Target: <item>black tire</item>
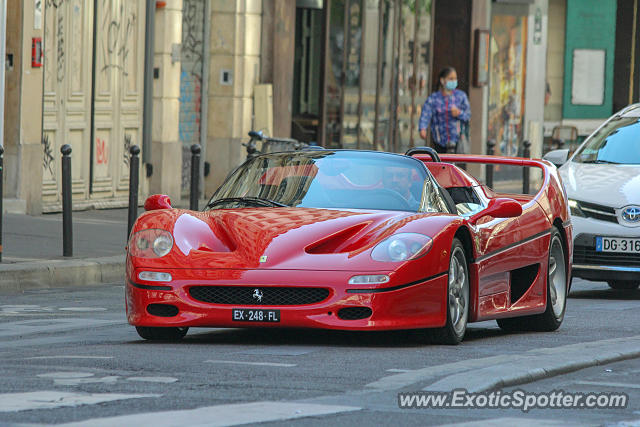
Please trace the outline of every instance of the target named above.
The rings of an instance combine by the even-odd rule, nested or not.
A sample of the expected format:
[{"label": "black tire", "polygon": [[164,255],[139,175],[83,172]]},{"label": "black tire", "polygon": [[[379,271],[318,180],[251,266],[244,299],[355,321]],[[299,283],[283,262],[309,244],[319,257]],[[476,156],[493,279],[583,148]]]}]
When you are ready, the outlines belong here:
[{"label": "black tire", "polygon": [[[550,332],[558,329],[562,323],[566,309],[566,302],[568,294],[567,265],[566,260],[564,243],[559,231],[554,227],[551,235],[549,251],[547,277],[547,299],[545,312],[537,315],[525,316],[513,318],[498,319],[497,322],[500,328],[507,331],[541,331]],[[558,292],[564,294],[559,297]]]},{"label": "black tire", "polygon": [[136,330],[139,336],[147,340],[158,341],[177,341],[182,339],[187,333],[189,328],[187,327],[148,327],[136,326]]},{"label": "black tire", "polygon": [[617,280],[613,281],[609,281],[607,282],[609,286],[613,289],[618,290],[632,290],[637,289],[640,284],[640,282],[632,281],[624,281]]},{"label": "black tire", "polygon": [[470,300],[470,292],[468,268],[468,263],[464,248],[460,240],[454,237],[451,250],[448,276],[447,297],[447,320],[445,326],[441,328],[431,329],[427,329],[427,334],[430,341],[437,344],[456,345],[460,343],[463,339],[465,334],[468,320]]}]

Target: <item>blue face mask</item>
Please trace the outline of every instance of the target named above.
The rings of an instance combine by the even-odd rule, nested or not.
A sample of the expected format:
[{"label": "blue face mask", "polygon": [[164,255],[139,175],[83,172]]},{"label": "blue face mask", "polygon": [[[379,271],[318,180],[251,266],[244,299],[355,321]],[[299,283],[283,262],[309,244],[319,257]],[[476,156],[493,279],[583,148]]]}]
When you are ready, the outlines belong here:
[{"label": "blue face mask", "polygon": [[446,81],[445,86],[446,89],[450,91],[452,91],[456,89],[458,84],[457,80],[448,80],[450,81]]}]

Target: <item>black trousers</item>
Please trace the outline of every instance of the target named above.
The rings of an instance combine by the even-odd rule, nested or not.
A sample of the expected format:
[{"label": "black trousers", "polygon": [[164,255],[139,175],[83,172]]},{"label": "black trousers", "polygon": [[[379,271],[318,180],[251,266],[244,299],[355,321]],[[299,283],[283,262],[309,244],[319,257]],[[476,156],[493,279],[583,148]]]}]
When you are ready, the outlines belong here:
[{"label": "black trousers", "polygon": [[445,147],[439,144],[435,143],[434,144],[434,148],[437,153],[445,153],[450,152],[448,153],[454,152],[454,150],[450,151]]}]

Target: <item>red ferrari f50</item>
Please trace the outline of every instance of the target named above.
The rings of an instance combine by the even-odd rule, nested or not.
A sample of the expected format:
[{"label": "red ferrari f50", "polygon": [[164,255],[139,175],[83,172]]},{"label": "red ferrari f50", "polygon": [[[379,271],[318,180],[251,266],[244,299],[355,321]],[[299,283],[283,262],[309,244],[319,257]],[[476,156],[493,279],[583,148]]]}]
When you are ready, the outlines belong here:
[{"label": "red ferrari f50", "polygon": [[[566,196],[554,166],[541,160],[471,155],[437,155],[432,149],[418,149],[405,155],[378,152],[322,149],[266,154],[252,158],[236,169],[213,195],[203,212],[171,208],[168,196],[156,195],[147,198],[145,212],[136,220],[128,242],[126,269],[126,307],[128,320],[144,339],[180,339],[190,327],[299,327],[356,330],[423,329],[433,342],[456,344],[463,339],[468,322],[496,319],[503,329],[557,330],[563,320],[570,280],[572,230]],[[511,165],[540,168],[543,182],[536,195],[499,195],[456,166],[456,162]]]}]

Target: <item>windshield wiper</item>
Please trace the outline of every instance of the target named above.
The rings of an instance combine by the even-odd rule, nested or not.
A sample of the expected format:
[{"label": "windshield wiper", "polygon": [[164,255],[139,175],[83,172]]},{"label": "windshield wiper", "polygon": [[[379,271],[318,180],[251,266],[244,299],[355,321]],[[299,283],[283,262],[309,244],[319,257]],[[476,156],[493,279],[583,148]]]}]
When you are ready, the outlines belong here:
[{"label": "windshield wiper", "polygon": [[287,205],[269,199],[256,197],[232,197],[228,198],[224,198],[213,201],[207,204],[207,208],[211,208],[218,205],[228,203],[243,203],[249,205],[261,206],[266,207],[287,207]]},{"label": "windshield wiper", "polygon": [[610,161],[606,160],[596,159],[597,160],[592,160],[582,161],[582,163],[591,164],[621,164],[618,162]]}]

